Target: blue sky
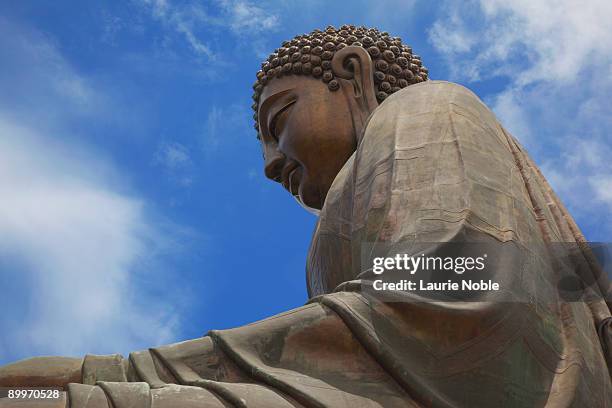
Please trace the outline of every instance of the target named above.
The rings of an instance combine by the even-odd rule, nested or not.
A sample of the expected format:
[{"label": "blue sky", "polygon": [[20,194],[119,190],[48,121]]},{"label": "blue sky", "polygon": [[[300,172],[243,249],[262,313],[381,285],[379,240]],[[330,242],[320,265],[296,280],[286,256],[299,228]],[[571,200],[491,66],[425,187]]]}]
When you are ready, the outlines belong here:
[{"label": "blue sky", "polygon": [[284,40],[329,24],[372,25],[401,37],[420,54],[433,79],[453,80],[471,88],[493,109],[504,125],[522,141],[571,211],[590,241],[608,241],[612,230],[611,104],[612,80],[612,5],[604,0],[577,5],[575,1],[381,1],[377,2],[279,1],[132,1],[113,2],[1,2],[0,7],[0,295],[0,364],[33,355],[127,352],[202,335],[209,330],[239,326],[305,303],[305,257],[316,218],[302,210],[283,190],[263,177],[261,152],[251,123],[251,84],[262,59]]}]

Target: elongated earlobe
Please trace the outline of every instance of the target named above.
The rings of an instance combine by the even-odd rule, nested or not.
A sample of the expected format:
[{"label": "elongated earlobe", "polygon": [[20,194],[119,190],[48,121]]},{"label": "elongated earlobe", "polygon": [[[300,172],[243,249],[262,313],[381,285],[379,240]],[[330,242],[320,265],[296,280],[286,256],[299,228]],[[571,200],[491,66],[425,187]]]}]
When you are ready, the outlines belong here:
[{"label": "elongated earlobe", "polygon": [[373,75],[373,65],[369,54],[364,48],[357,46],[348,46],[335,53],[331,62],[333,74],[338,77],[350,81],[354,88],[354,94],[357,104],[362,111],[368,115],[378,106]]}]

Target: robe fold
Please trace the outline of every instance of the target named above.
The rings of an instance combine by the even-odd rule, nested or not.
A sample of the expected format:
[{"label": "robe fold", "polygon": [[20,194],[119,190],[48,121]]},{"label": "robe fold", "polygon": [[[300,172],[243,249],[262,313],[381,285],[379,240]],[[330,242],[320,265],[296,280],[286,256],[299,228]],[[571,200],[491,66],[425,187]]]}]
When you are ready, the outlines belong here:
[{"label": "robe fold", "polygon": [[[83,384],[71,384],[68,389],[71,408],[126,407],[348,407],[612,407],[612,386],[610,374],[612,335],[607,277],[598,274],[578,227],[519,143],[500,125],[490,110],[470,91],[456,84],[429,80],[394,93],[372,113],[355,152],[333,182],[315,230],[307,262],[307,279],[310,301],[304,306],[237,329],[214,331],[202,338],[132,353],[127,360],[117,356],[86,356],[83,368]],[[498,292],[487,292],[473,301],[444,301],[403,293],[399,301],[388,302],[363,293],[363,285],[374,278],[367,266],[366,245],[393,247],[435,253],[448,242],[467,242],[506,245],[529,255],[535,261],[514,270],[512,260],[500,260],[489,268],[504,288],[504,300]],[[545,255],[552,242],[574,243],[581,248],[593,284],[589,301],[566,301],[557,294],[559,264]]]}]

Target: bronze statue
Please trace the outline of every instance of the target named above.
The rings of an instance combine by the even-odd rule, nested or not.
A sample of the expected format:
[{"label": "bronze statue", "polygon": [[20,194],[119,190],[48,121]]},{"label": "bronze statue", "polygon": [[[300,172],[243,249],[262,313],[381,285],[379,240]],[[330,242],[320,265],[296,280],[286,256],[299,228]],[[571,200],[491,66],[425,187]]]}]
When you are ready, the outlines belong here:
[{"label": "bronze statue", "polygon": [[[525,151],[473,92],[453,83],[427,80],[428,73],[417,56],[396,37],[365,27],[344,26],[302,35],[286,43],[264,62],[254,87],[256,127],[264,150],[266,176],[282,184],[304,207],[320,214],[308,256],[307,279],[310,301],[304,306],[240,328],[211,332],[206,337],[132,353],[129,357],[88,355],[83,359],[43,357],[26,360],[0,368],[0,386],[63,386],[72,407],[496,407],[612,407],[612,325],[609,282],[598,271],[578,227]],[[386,302],[362,291],[373,279],[372,270],[363,266],[365,244],[388,245],[433,253],[451,242],[470,242],[519,248],[537,261],[516,271],[510,259],[492,263],[492,269],[506,289],[505,294],[522,301],[500,301],[498,293],[488,292],[473,301],[446,302],[402,292],[400,301]],[[556,242],[575,243],[587,267],[580,272],[593,282],[589,301],[567,301],[556,294],[558,264],[542,254]]]}]

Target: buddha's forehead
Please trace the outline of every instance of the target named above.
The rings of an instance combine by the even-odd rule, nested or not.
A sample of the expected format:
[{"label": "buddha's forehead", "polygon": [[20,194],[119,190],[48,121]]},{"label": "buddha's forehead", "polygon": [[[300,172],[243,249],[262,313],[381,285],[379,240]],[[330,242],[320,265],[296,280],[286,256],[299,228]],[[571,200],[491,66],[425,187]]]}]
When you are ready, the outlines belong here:
[{"label": "buddha's forehead", "polygon": [[321,89],[327,90],[320,82],[313,78],[302,76],[292,75],[280,78],[276,78],[268,82],[261,92],[260,103],[264,103],[267,99],[279,94],[285,94],[289,92],[299,94],[309,93]]},{"label": "buddha's forehead", "polygon": [[281,93],[285,93],[294,90],[296,87],[296,81],[288,78],[280,78],[275,80],[271,81],[263,88],[259,102],[260,102],[260,105],[268,99]]}]

